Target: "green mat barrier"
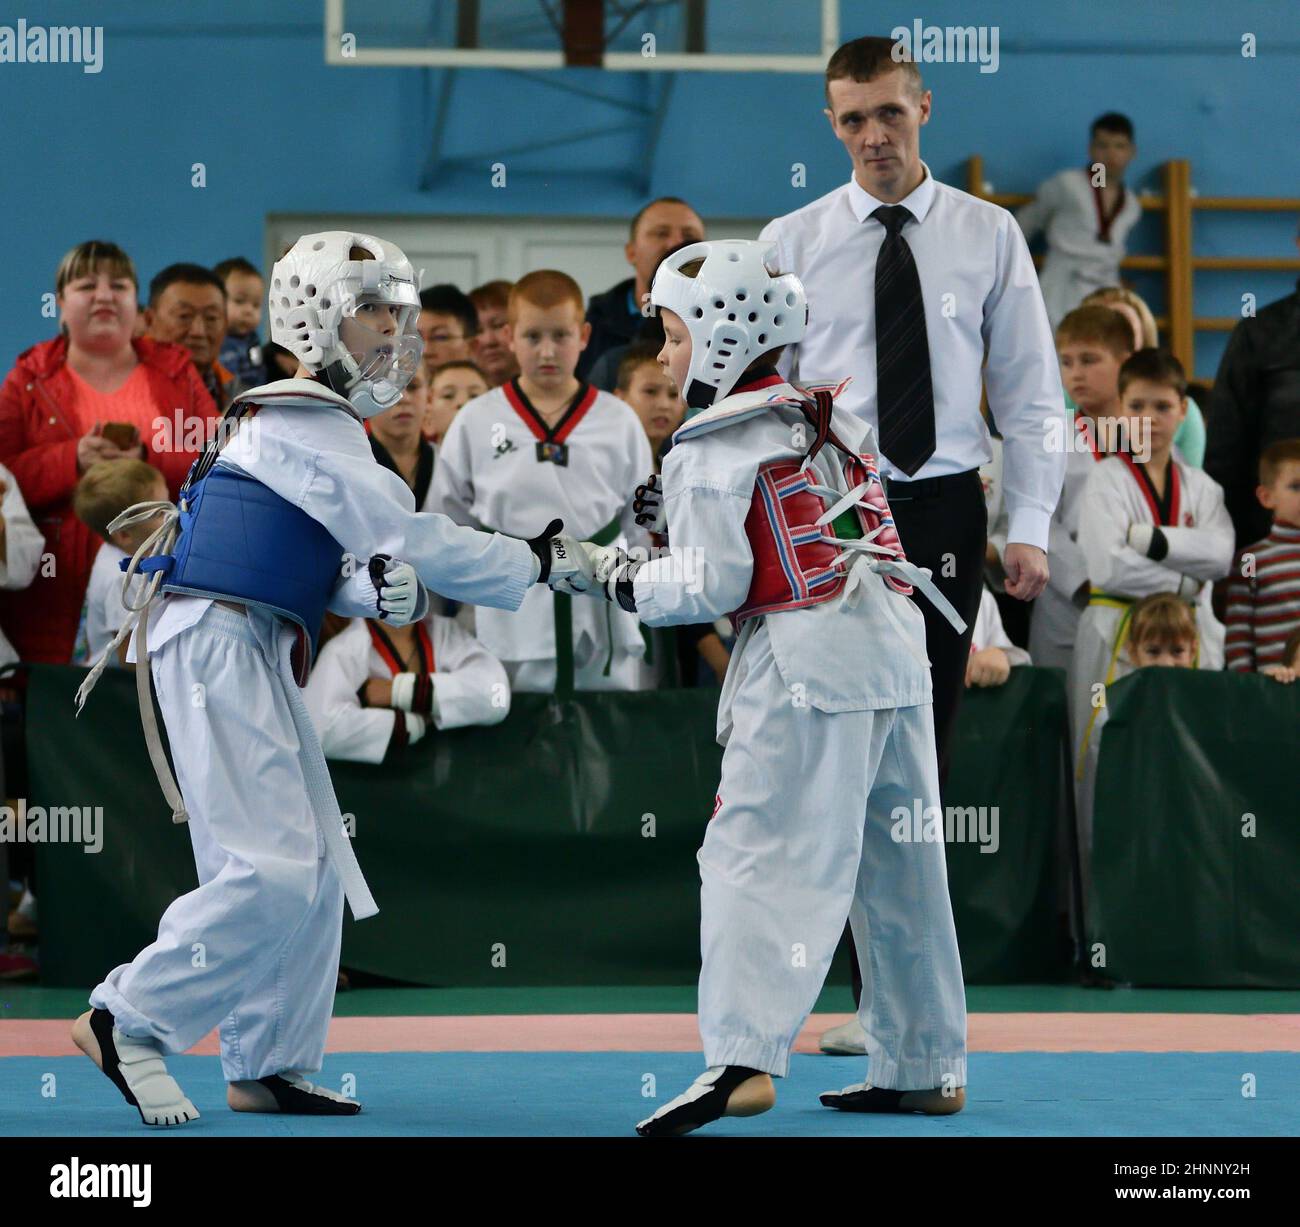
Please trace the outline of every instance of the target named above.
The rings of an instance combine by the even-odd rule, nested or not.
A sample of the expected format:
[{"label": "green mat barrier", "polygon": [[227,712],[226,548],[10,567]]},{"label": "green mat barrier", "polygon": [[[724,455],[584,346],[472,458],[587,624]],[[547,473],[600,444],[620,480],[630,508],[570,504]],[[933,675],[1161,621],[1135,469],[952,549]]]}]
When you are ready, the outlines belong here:
[{"label": "green mat barrier", "polygon": [[1031,982],[1054,979],[1068,970],[1070,948],[1064,917],[1067,909],[1060,855],[1066,800],[1067,713],[1063,670],[1016,667],[1003,687],[966,690],[951,751],[944,807],[951,812],[972,809],[998,839],[947,843],[949,882],[965,980],[971,983]]},{"label": "green mat barrier", "polygon": [[1149,668],[1122,680],[1108,690],[1109,717],[1102,734],[1094,811],[1093,887],[1088,909],[1090,941],[1100,944],[1106,976],[1136,985],[1282,988],[1300,985],[1300,685],[1283,686],[1265,677]]},{"label": "green mat barrier", "polygon": [[[335,762],[331,768],[342,810],[355,816],[355,847],[382,912],[362,923],[344,920],[343,962],[351,968],[425,985],[479,986],[690,983],[699,967],[697,850],[713,806],[722,751],[714,742],[716,690],[574,695],[572,699],[516,695],[508,720],[495,727],[433,734],[391,769]],[[28,687],[29,805],[102,807],[102,851],[91,855],[71,843],[38,846],[42,982],[54,985],[88,985],[154,939],[158,918],[172,898],[196,885],[187,827],[173,825],[149,765],[129,674],[110,670],[76,721],[72,698],[83,671],[36,665]],[[968,693],[950,780],[949,805],[998,807],[998,852],[982,854],[975,843],[949,847],[950,874],[964,966],[969,980],[1034,979],[1061,970],[1052,863],[1064,704],[1059,673],[1017,668],[1005,688]]]}]

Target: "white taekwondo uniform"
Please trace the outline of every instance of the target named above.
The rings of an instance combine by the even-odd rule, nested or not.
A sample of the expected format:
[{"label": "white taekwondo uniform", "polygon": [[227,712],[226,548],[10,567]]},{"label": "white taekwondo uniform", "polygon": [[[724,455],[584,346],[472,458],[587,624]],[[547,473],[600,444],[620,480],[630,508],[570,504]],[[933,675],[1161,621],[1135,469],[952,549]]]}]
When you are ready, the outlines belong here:
[{"label": "white taekwondo uniform", "polygon": [[[894,812],[940,805],[922,612],[872,567],[873,554],[847,553],[848,579],[833,599],[745,618],[724,683],[716,727],[725,749],[718,795],[700,853],[702,923],[699,1016],[706,1066],[741,1065],[785,1076],[792,1044],[820,991],[848,915],[864,977],[860,1017],[866,1031],[872,1084],[886,1088],[919,1089],[966,1083],[964,989],[947,885],[944,843],[893,839]],[[727,397],[680,427],[662,470],[670,553],[643,566],[632,584],[639,616],[651,626],[708,621],[741,608],[757,579],[746,519],[774,489],[758,470],[769,461],[800,462],[812,436],[796,406],[771,403],[796,393],[780,380]],[[833,429],[851,453],[874,455],[874,436],[862,420],[836,410]],[[849,490],[840,453],[827,444],[812,463],[817,482],[840,493]],[[806,527],[796,540],[817,540],[821,530]],[[816,510],[830,510],[834,499],[821,494]],[[871,495],[885,501],[876,476]]]},{"label": "white taekwondo uniform", "polygon": [[1119,285],[1127,236],[1141,216],[1142,208],[1137,193],[1124,186],[1119,204],[1110,220],[1102,218],[1099,191],[1092,186],[1091,168],[1072,168],[1061,171],[1040,185],[1033,200],[1015,215],[1028,241],[1045,230],[1047,249],[1040,275],[1040,284],[1052,329],[1093,290]]},{"label": "white taekwondo uniform", "polygon": [[[455,416],[439,449],[429,506],[463,524],[524,538],[536,536],[552,518],[561,518],[568,536],[626,548],[649,546],[649,535],[637,525],[629,507],[635,489],[653,470],[649,444],[634,411],[619,399],[583,383],[570,408],[553,430],[547,430],[512,380],[468,402]],[[636,690],[644,685],[644,640],[635,618],[619,609],[555,594],[539,584],[514,613],[492,608],[475,610],[475,635],[505,665],[515,692],[553,692],[557,681],[557,607],[564,604],[570,617],[576,690]],[[540,458],[546,444],[559,449],[566,464]]]},{"label": "white taekwondo uniform", "polygon": [[[186,806],[200,887],[174,900],[160,919],[158,938],[130,963],[116,967],[92,993],[91,1004],[111,1011],[123,1035],[156,1038],[169,1052],[185,1051],[218,1024],[226,1080],[256,1079],[286,1070],[309,1072],[320,1069],[335,990],[345,892],[356,919],[377,912],[351,849],[320,746],[300,693],[306,665],[299,627],[256,607],[233,609],[206,597],[171,594],[155,602],[147,629],[152,675]],[[223,447],[218,463],[254,478],[319,522],[358,564],[335,588],[329,609],[347,616],[373,615],[377,601],[365,564],[377,552],[412,563],[424,584],[454,598],[517,608],[534,577],[537,562],[526,542],[471,532],[440,516],[416,513],[412,492],[399,477],[375,462],[364,427],[345,400],[312,380],[284,380],[242,394],[260,407]],[[128,659],[134,659],[140,631],[137,626]]]},{"label": "white taekwondo uniform", "polygon": [[[319,735],[326,758],[381,764],[393,739],[398,712],[388,707],[362,707],[358,692],[369,678],[390,678],[402,670],[375,638],[373,622],[358,618],[324,645],[303,693],[306,705]],[[508,714],[510,690],[505,670],[498,660],[451,618],[430,613],[423,619],[432,692],[432,711],[422,719],[440,730],[499,723]]]},{"label": "white taekwondo uniform", "polygon": [[[122,549],[106,541],[96,554],[88,582],[84,607],[87,661],[96,661],[131,613],[122,600],[123,573],[119,565],[121,560],[129,557]],[[131,582],[127,595],[134,602],[138,601],[147,585],[145,578],[137,575]],[[115,653],[109,664],[114,667],[120,664]]]},{"label": "white taekwondo uniform", "polygon": [[[1113,683],[1124,671],[1123,649],[1132,605],[1137,599],[1163,592],[1174,593],[1194,605],[1199,638],[1198,668],[1223,669],[1223,629],[1210,606],[1212,582],[1227,575],[1233,558],[1234,533],[1219,484],[1202,472],[1171,458],[1167,475],[1166,506],[1161,509],[1140,467],[1122,452],[1095,464],[1083,491],[1078,540],[1093,595],[1080,618],[1075,650],[1068,674],[1081,858],[1086,900],[1090,879],[1093,791],[1105,709],[1093,705],[1094,686]],[[1131,525],[1158,524],[1168,543],[1168,554],[1159,562],[1144,556],[1126,542]]]},{"label": "white taekwondo uniform", "polygon": [[1098,441],[1090,419],[1080,411],[1069,422],[1069,448],[1061,496],[1050,523],[1048,551],[1050,572],[1047,585],[1033,604],[1030,622],[1029,652],[1036,666],[1068,669],[1074,651],[1082,605],[1075,602],[1074,595],[1089,579],[1086,560],[1078,540],[1083,494],[1087,480],[1105,454],[1097,448]]},{"label": "white taekwondo uniform", "polygon": [[[0,561],[0,590],[19,590],[27,588],[35,578],[46,549],[44,536],[37,527],[27,507],[17,480],[5,466],[0,465],[0,479],[6,484],[0,507],[0,514],[5,520],[6,554]],[[19,657],[6,636],[0,630],[0,667],[17,662]]]},{"label": "white taekwondo uniform", "polygon": [[995,597],[989,588],[985,587],[982,592],[977,618],[972,632],[971,653],[995,647],[1005,652],[1012,667],[1031,664],[1031,654],[1013,643],[1006,632]]}]

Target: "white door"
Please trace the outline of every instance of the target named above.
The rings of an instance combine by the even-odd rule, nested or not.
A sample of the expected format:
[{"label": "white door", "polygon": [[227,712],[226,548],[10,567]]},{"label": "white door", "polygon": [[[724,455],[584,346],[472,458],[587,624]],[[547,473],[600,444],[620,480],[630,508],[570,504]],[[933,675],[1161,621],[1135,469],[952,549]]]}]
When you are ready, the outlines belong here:
[{"label": "white door", "polygon": [[[623,251],[628,235],[628,220],[544,216],[483,218],[458,216],[360,215],[270,215],[266,221],[265,272],[300,234],[348,228],[380,236],[397,244],[410,259],[422,287],[451,282],[465,291],[497,278],[515,281],[527,272],[542,268],[557,268],[574,277],[588,298],[633,275]],[[768,219],[706,219],[707,231],[713,237],[754,238]]]}]

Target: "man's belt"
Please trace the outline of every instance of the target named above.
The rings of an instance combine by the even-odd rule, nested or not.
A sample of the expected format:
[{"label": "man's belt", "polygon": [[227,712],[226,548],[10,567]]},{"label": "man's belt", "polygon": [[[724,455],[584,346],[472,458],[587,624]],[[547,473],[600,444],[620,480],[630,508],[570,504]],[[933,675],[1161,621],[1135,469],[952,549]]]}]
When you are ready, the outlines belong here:
[{"label": "man's belt", "polygon": [[927,500],[942,497],[964,486],[979,480],[978,470],[972,469],[963,472],[918,480],[906,481],[884,476],[884,483],[887,499],[891,505],[900,502]]}]

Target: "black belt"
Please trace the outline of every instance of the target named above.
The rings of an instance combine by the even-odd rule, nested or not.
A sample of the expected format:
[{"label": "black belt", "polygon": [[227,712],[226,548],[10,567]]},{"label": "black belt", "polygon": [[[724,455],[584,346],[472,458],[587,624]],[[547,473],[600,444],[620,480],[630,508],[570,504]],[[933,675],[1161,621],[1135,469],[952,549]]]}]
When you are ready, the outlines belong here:
[{"label": "black belt", "polygon": [[979,470],[973,469],[959,473],[912,481],[902,481],[886,476],[884,482],[887,498],[890,503],[925,500],[944,497],[973,482],[979,483]]}]

